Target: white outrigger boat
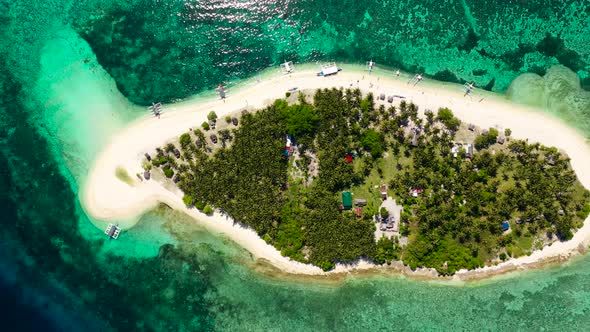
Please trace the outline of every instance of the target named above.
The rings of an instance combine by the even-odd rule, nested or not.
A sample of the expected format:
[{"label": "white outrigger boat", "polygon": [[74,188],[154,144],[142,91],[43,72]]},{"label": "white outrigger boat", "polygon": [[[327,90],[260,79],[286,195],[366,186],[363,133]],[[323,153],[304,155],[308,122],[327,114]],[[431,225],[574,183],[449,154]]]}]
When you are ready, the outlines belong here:
[{"label": "white outrigger boat", "polygon": [[116,225],[111,223],[111,224],[108,225],[104,232],[108,237],[113,239],[117,239],[121,231],[121,228]]},{"label": "white outrigger boat", "polygon": [[323,77],[334,75],[341,71],[342,69],[337,66],[335,62],[331,62],[323,65],[320,65],[320,72],[317,73],[317,76],[325,76]]}]

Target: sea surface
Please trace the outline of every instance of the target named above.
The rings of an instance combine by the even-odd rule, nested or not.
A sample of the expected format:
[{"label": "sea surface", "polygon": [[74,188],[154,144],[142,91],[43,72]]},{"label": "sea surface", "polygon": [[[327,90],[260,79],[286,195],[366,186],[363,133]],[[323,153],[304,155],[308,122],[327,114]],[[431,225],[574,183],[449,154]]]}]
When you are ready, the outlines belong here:
[{"label": "sea surface", "polygon": [[[0,0],[0,305],[4,331],[40,331],[143,331],[366,331],[587,331],[590,324],[590,257],[585,256],[564,265],[466,285],[453,285],[410,280],[393,276],[352,277],[331,284],[269,276],[252,267],[251,255],[226,239],[209,234],[186,217],[162,207],[143,216],[139,224],[115,241],[108,241],[81,208],[79,194],[95,156],[119,128],[145,114],[145,106],[155,101],[174,102],[209,90],[221,82],[233,86],[285,60],[303,63],[334,60],[362,64],[369,60],[410,73],[423,73],[433,79],[456,82],[474,81],[479,87],[522,99],[534,92],[540,79],[549,82],[553,89],[543,95],[547,110],[590,136],[590,41],[590,3],[586,0],[405,0],[388,1],[255,0]],[[510,87],[512,81],[526,72],[524,83]]]}]

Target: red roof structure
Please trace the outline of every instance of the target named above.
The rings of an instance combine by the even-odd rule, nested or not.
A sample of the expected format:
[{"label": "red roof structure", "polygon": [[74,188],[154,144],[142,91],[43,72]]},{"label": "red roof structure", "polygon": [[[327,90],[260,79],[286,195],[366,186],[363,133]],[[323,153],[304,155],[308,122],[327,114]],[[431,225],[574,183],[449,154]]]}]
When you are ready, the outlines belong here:
[{"label": "red roof structure", "polygon": [[349,154],[347,154],[345,158],[345,161],[348,163],[352,163],[353,161],[353,157]]}]

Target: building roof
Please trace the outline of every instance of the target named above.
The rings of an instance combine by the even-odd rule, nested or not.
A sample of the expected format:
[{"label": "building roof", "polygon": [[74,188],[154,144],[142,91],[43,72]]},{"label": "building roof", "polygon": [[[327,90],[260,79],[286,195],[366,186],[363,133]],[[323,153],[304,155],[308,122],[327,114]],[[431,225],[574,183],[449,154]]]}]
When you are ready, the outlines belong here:
[{"label": "building roof", "polygon": [[363,206],[367,204],[367,200],[365,199],[354,199],[354,204],[358,206]]},{"label": "building roof", "polygon": [[510,227],[510,225],[508,221],[504,221],[503,223],[502,221],[502,229],[505,231],[509,229]]},{"label": "building roof", "polygon": [[411,141],[411,145],[415,147],[419,146],[418,145],[418,136],[415,130],[413,133],[413,135]]},{"label": "building roof", "polygon": [[352,202],[353,204],[352,198],[352,194],[349,192],[344,191],[343,193],[342,191],[342,204],[344,208],[344,209],[348,209],[352,208]]}]

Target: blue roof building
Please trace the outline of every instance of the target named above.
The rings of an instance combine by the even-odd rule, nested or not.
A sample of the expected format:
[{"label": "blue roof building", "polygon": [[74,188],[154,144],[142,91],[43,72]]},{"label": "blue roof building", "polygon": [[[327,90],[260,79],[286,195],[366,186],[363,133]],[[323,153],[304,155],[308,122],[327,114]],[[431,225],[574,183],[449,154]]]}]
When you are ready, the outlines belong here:
[{"label": "blue roof building", "polygon": [[503,231],[506,231],[510,229],[510,226],[509,221],[504,221],[501,226],[502,226]]}]

